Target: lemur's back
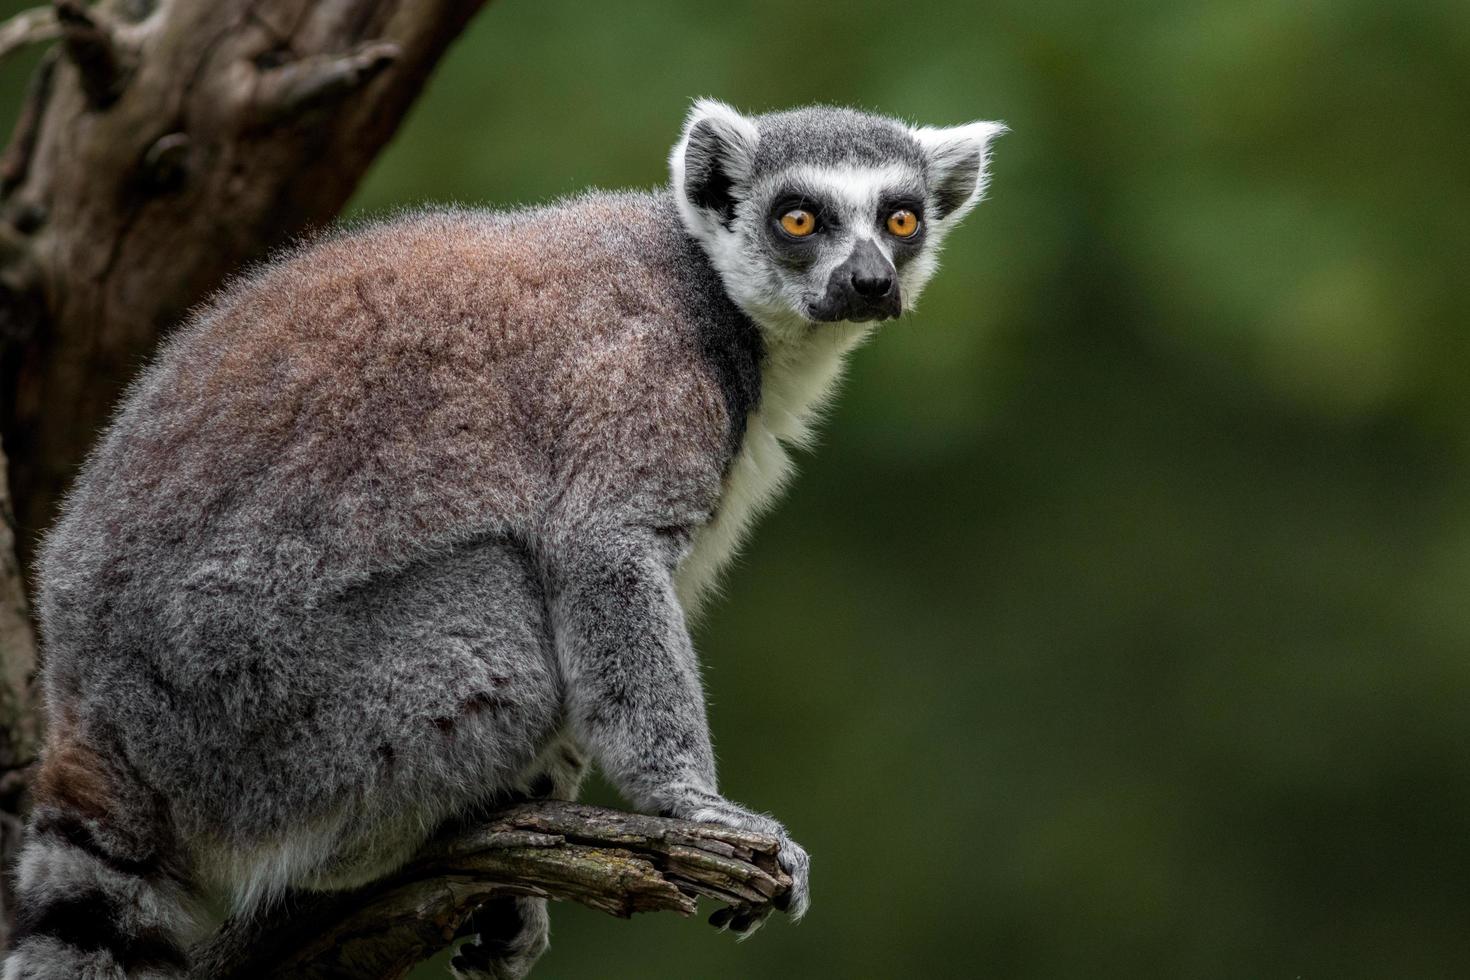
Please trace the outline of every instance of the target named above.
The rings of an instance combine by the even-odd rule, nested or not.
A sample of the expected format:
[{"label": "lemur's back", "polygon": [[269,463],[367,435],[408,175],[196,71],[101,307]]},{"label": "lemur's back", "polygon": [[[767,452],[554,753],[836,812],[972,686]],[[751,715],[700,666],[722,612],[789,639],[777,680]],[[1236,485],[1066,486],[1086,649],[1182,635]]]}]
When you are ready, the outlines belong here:
[{"label": "lemur's back", "polygon": [[590,195],[555,207],[509,215],[454,210],[413,216],[311,245],[232,288],[173,340],[140,382],[84,472],[44,553],[42,609],[87,583],[137,591],[135,601],[146,607],[170,586],[202,598],[238,583],[290,603],[335,593],[474,535],[493,533],[532,538],[565,487],[566,469],[590,464],[603,447],[597,426],[644,423],[671,453],[702,467],[736,431],[757,395],[759,342],[754,329],[728,301],[664,196]]}]

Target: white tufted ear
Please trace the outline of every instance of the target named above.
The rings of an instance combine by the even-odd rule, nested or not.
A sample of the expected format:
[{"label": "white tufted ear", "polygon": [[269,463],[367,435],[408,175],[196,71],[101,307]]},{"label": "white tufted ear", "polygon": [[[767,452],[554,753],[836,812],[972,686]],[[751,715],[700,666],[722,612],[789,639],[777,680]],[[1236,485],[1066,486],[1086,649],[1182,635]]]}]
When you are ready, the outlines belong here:
[{"label": "white tufted ear", "polygon": [[686,120],[682,136],[670,155],[670,168],[673,191],[692,233],[713,232],[716,224],[728,227],[733,219],[738,190],[750,177],[759,133],[755,123],[724,103],[709,98],[696,101]]},{"label": "white tufted ear", "polygon": [[938,211],[937,218],[946,222],[957,220],[970,210],[982,197],[988,178],[990,144],[1008,130],[1004,123],[981,121],[948,128],[921,127],[913,130],[913,135],[924,150],[927,160],[927,176]]}]

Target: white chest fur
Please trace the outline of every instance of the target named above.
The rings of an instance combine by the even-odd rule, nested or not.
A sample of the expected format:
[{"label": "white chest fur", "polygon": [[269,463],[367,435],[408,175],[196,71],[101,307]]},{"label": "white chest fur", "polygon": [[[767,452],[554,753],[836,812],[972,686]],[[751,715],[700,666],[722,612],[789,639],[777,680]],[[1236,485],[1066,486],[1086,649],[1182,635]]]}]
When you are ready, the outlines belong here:
[{"label": "white chest fur", "polygon": [[743,442],[726,476],[723,494],[714,518],[695,534],[690,551],[677,570],[675,586],[686,613],[694,616],[741,545],[753,520],[774,502],[795,468],[789,450],[810,447],[815,437],[815,426],[839,379],[846,355],[870,333],[869,324],[823,324],[801,339],[771,346],[763,366],[761,396],[756,409],[749,417]]}]

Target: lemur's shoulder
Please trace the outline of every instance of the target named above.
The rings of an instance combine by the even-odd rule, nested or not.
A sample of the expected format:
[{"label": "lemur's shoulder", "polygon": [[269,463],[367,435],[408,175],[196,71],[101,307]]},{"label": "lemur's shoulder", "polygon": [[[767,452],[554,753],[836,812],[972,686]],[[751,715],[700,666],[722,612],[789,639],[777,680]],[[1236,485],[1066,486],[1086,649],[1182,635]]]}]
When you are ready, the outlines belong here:
[{"label": "lemur's shoulder", "polygon": [[[263,344],[279,347],[324,341],[327,347],[382,345],[387,333],[409,332],[429,347],[462,343],[475,347],[471,360],[507,361],[530,358],[550,370],[607,361],[629,346],[660,349],[668,364],[642,364],[667,378],[691,369],[713,380],[728,415],[731,443],[738,442],[743,421],[759,397],[764,346],[759,328],[734,304],[703,249],[686,230],[672,195],[667,192],[595,191],[536,207],[505,211],[460,208],[411,211],[382,222],[346,228],[300,248],[263,270],[220,302],[220,320],[213,344],[240,350]],[[318,359],[326,370],[339,371],[343,361],[324,352]],[[443,349],[440,365],[464,366]],[[275,329],[259,330],[261,318],[271,320]]]},{"label": "lemur's shoulder", "polygon": [[381,292],[392,316],[438,322],[474,322],[491,355],[527,355],[551,387],[571,388],[591,399],[597,393],[628,412],[654,413],[670,426],[676,426],[679,401],[715,401],[707,410],[720,414],[725,456],[737,450],[749,415],[760,399],[765,348],[759,327],[735,305],[701,245],[689,234],[671,192],[591,191],[541,206],[508,211],[454,209],[412,213],[328,243],[317,262],[354,278],[357,292]]}]

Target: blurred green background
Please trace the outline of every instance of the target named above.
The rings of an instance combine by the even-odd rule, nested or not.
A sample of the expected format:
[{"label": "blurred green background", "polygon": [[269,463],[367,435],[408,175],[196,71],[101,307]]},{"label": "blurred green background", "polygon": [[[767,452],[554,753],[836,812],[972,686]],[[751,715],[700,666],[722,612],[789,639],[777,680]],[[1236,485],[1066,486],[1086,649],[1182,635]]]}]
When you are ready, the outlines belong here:
[{"label": "blurred green background", "polygon": [[[621,922],[569,905],[554,908],[554,946],[533,976],[563,978],[1455,977],[1470,971],[1470,151],[1470,7],[1462,0],[1119,2],[880,0],[844,3],[497,0],[474,22],[356,198],[356,213],[449,199],[495,206],[548,199],[588,186],[655,185],[690,98],[709,93],[754,111],[816,101],[852,104],[936,125],[995,117],[1013,128],[997,147],[991,196],[956,235],[920,312],[858,353],[823,440],[786,501],[763,525],[699,632],[725,791],[782,818],[814,855],[814,910],[797,929],[777,920],[748,944],[666,915]],[[0,76],[6,121],[32,59],[15,59]]]}]

